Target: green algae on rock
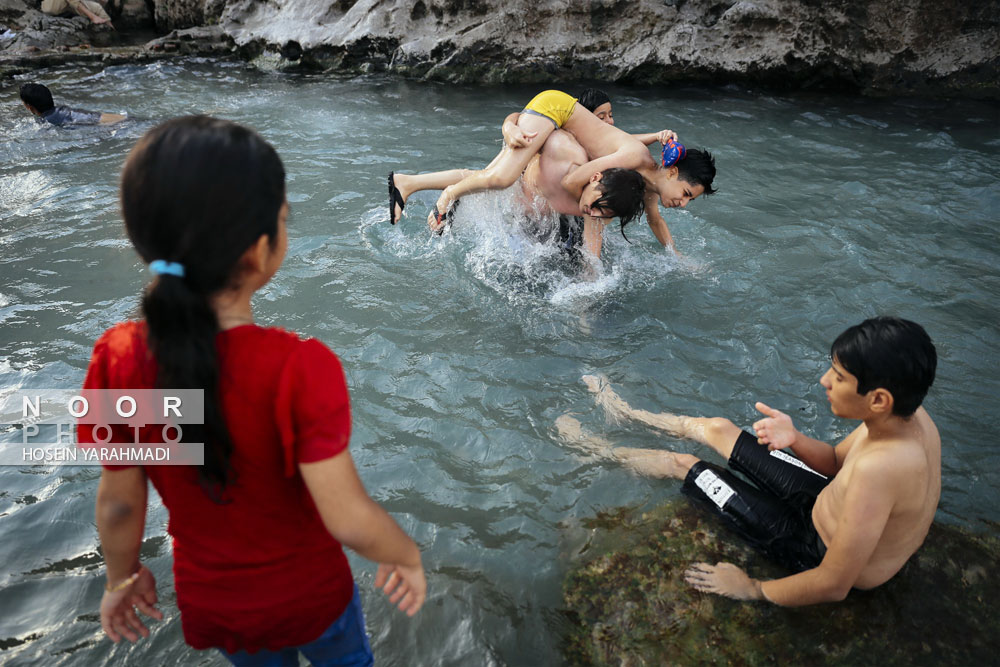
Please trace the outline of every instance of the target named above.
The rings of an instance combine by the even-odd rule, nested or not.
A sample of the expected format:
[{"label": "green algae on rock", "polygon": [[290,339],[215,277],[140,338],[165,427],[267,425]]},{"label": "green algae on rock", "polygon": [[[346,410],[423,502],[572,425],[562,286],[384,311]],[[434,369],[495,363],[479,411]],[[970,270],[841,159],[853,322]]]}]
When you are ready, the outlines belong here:
[{"label": "green algae on rock", "polygon": [[621,665],[710,664],[964,665],[993,664],[1000,653],[1000,582],[995,575],[1000,565],[1000,540],[935,522],[921,549],[890,582],[872,591],[852,591],[844,602],[789,610],[765,603],[746,603],[697,592],[683,581],[683,572],[692,561],[732,561],[760,579],[782,576],[783,572],[750,550],[701,509],[680,498],[645,513],[628,508],[606,512],[586,522],[594,536],[581,561],[566,575],[564,599],[571,628],[563,646],[570,664]]}]

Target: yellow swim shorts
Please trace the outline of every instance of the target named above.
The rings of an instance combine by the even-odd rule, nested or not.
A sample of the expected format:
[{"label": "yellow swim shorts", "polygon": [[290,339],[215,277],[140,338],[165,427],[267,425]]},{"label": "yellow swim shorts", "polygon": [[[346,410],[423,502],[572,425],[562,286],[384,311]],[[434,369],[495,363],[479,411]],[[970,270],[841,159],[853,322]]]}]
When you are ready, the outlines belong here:
[{"label": "yellow swim shorts", "polygon": [[527,105],[522,113],[530,113],[543,116],[551,120],[557,128],[561,128],[569,119],[573,112],[577,99],[561,91],[553,90],[547,90],[535,96]]}]

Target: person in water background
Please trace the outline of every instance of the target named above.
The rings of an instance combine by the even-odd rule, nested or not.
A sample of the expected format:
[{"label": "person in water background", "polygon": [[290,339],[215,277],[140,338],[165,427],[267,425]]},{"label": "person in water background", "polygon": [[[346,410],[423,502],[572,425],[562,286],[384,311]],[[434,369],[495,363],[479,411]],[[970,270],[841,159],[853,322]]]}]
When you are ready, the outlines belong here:
[{"label": "person in water background", "polygon": [[[714,158],[706,151],[692,157],[687,176],[690,181],[680,179],[678,166],[658,167],[644,144],[610,124],[601,121],[565,92],[550,90],[537,95],[513,121],[510,115],[505,122],[512,122],[525,141],[513,148],[506,144],[501,152],[485,169],[475,172],[443,190],[429,219],[431,226],[439,225],[455,201],[463,195],[488,189],[502,189],[508,187],[518,178],[532,156],[539,151],[547,138],[556,129],[564,129],[573,134],[592,160],[570,171],[563,179],[564,187],[571,192],[579,192],[595,172],[611,167],[634,169],[642,175],[646,185],[645,209],[658,202],[669,208],[686,206],[688,202],[701,195],[715,193],[711,186],[715,176]],[[646,217],[660,244],[674,246],[668,227],[658,212],[652,217]]]},{"label": "person in water background", "polygon": [[[145,522],[148,480],[155,486],[169,514],[168,530],[173,537],[174,581],[185,641],[196,649],[218,648],[232,664],[298,664],[299,651],[316,664],[372,665],[357,586],[341,545],[379,564],[375,582],[409,616],[418,612],[426,596],[426,584],[419,548],[365,491],[348,450],[351,422],[348,392],[340,361],[322,342],[254,324],[251,298],[278,271],[287,250],[285,171],[277,152],[254,131],[226,121],[195,115],[167,121],[146,133],[129,154],[121,176],[121,203],[127,235],[154,275],[142,298],[143,320],[118,323],[97,339],[86,375],[84,388],[202,388],[205,393],[204,427],[185,425],[185,436],[204,443],[204,466],[104,466],[98,490],[96,522],[107,570],[106,591],[100,606],[101,627],[114,642],[150,634],[135,610],[160,620],[154,575],[139,560]],[[158,426],[141,429],[140,442],[163,442]],[[78,425],[80,443],[95,442],[93,425]],[[115,442],[132,442],[132,434],[115,432]]]},{"label": "person in water background", "polygon": [[[538,223],[553,215],[568,216],[579,220],[575,234],[561,240],[569,251],[583,248],[594,258],[600,258],[604,226],[613,218],[619,217],[621,229],[642,213],[644,183],[638,173],[631,170],[611,169],[593,174],[589,182],[579,194],[566,191],[561,181],[569,170],[586,161],[586,153],[569,133],[557,131],[551,134],[542,152],[533,156],[518,182],[520,186],[518,200],[531,229],[539,228]],[[391,172],[388,178],[391,217],[401,213],[407,199],[416,191],[441,188],[459,181],[471,172],[467,170],[450,170],[444,172],[410,175]],[[532,234],[540,238],[546,234]],[[559,229],[569,229],[563,224]]]},{"label": "person in water background", "polygon": [[[659,211],[658,205],[662,203],[669,208],[684,207],[696,197],[697,184],[709,183],[710,195],[716,191],[710,187],[715,175],[714,158],[706,151],[699,149],[691,149],[681,153],[679,158],[668,165],[664,163],[660,165],[671,177],[663,184],[670,203],[665,203],[662,195],[658,198],[651,191],[647,192],[644,202],[644,208],[649,226],[661,244],[676,250],[669,228]],[[615,127],[611,98],[601,89],[589,88],[583,91],[578,102],[604,123]],[[523,133],[517,123],[520,114],[515,112],[507,117],[502,126],[505,144],[512,149],[527,146],[534,138],[534,133]],[[669,142],[679,142],[677,134],[669,129],[660,132],[632,134],[633,138],[647,146],[658,143],[665,148]],[[675,187],[668,190],[666,186],[671,184]],[[676,166],[676,172],[669,171]],[[644,176],[648,181],[649,173]],[[573,221],[578,227],[579,221]]]},{"label": "person in water background", "polygon": [[852,588],[872,589],[891,579],[922,544],[934,517],[941,491],[941,448],[937,427],[921,404],[935,377],[937,352],[924,329],[914,322],[892,317],[877,317],[847,329],[831,344],[831,365],[821,379],[834,416],[863,422],[835,448],[796,431],[789,416],[760,402],[755,406],[765,417],[754,424],[754,436],[724,418],[697,418],[633,409],[601,379],[587,375],[583,379],[610,417],[638,422],[677,437],[693,439],[710,447],[754,484],[742,480],[726,469],[688,454],[648,449],[616,448],[608,442],[584,433],[576,419],[565,415],[556,421],[561,437],[596,454],[622,463],[642,475],[683,480],[682,491],[709,509],[746,540],[795,574],[777,580],[757,581],[731,563],[696,563],[687,570],[684,578],[697,589],[743,600],[766,600],[780,605],[795,606],[843,600]]},{"label": "person in water background", "polygon": [[58,126],[75,125],[103,125],[114,124],[125,120],[126,116],[121,114],[105,113],[72,108],[61,105],[55,105],[50,91],[45,85],[34,83],[21,84],[19,91],[20,97],[24,105],[31,113],[42,121]]}]

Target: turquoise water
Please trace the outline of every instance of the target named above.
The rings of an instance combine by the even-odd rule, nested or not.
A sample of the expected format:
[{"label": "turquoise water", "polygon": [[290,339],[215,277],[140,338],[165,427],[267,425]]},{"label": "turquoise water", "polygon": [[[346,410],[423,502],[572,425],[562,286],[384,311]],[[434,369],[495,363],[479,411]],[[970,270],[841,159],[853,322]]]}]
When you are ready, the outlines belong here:
[{"label": "turquoise water", "polygon": [[[749,426],[757,399],[789,412],[803,431],[831,440],[845,436],[854,425],[832,418],[818,383],[831,340],[845,327],[877,313],[897,314],[923,323],[937,344],[941,363],[926,405],[942,433],[944,485],[939,519],[980,529],[1000,520],[1000,456],[993,442],[1000,425],[998,364],[1000,107],[980,103],[766,95],[738,88],[609,88],[619,126],[633,131],[674,128],[688,145],[707,146],[717,155],[719,194],[665,215],[684,259],[667,255],[642,222],[628,228],[630,245],[609,228],[601,276],[585,283],[562,265],[553,249],[525,238],[510,220],[507,195],[479,195],[465,200],[452,230],[440,238],[429,235],[423,221],[437,193],[415,194],[399,227],[387,223],[385,174],[484,165],[499,148],[499,122],[538,91],[536,87],[479,88],[260,72],[235,63],[192,60],[103,70],[72,68],[38,72],[29,77],[52,86],[58,102],[134,116],[124,127],[62,130],[37,126],[19,105],[14,85],[0,92],[0,285],[0,388],[80,385],[93,342],[104,329],[134,313],[146,274],[124,237],[117,209],[117,174],[130,145],[157,120],[184,113],[208,112],[253,126],[277,147],[289,172],[290,248],[283,268],[256,300],[257,320],[320,338],[340,354],[346,368],[356,424],[351,448],[367,488],[421,544],[428,573],[429,599],[416,619],[406,619],[370,589],[375,567],[351,556],[380,665],[559,665],[561,577],[589,539],[579,520],[609,506],[652,504],[677,495],[679,484],[639,479],[613,465],[581,457],[555,438],[554,419],[573,411],[588,429],[623,445],[696,451],[691,445],[604,421],[579,379],[584,373],[604,373],[636,407],[729,417]],[[155,500],[150,509],[143,558],[158,577],[166,617],[140,645],[115,647],[101,636],[97,612],[103,580],[93,519],[96,468],[0,468],[0,662],[29,665],[223,663],[216,655],[186,648],[172,591],[165,511]]]}]

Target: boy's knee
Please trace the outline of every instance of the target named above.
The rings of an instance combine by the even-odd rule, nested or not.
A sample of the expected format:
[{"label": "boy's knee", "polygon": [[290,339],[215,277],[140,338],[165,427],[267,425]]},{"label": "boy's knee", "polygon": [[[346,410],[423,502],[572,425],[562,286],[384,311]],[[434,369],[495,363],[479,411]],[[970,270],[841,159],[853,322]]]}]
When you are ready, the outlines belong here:
[{"label": "boy's knee", "polygon": [[732,421],[726,418],[708,418],[705,428],[706,438],[711,442],[726,443],[733,444],[741,431]]}]

